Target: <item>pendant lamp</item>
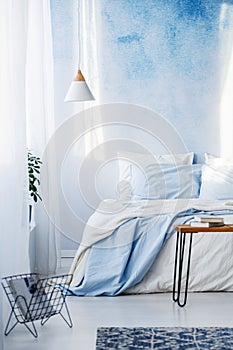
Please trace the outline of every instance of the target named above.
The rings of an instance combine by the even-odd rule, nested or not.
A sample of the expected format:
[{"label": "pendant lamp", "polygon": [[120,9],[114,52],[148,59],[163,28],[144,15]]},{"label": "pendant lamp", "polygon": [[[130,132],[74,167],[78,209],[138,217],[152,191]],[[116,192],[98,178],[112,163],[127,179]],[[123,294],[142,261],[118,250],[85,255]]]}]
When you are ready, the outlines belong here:
[{"label": "pendant lamp", "polygon": [[80,10],[80,6],[81,0],[79,0],[78,7],[78,53],[79,51],[78,58],[78,69],[76,75],[69,88],[64,100],[66,102],[71,102],[88,101],[95,100],[89,88],[81,71],[80,67],[81,47],[80,41],[81,23]]},{"label": "pendant lamp", "polygon": [[78,69],[76,76],[72,82],[67,93],[64,101],[67,102],[83,101],[94,100],[94,98],[84,78],[80,69]]}]

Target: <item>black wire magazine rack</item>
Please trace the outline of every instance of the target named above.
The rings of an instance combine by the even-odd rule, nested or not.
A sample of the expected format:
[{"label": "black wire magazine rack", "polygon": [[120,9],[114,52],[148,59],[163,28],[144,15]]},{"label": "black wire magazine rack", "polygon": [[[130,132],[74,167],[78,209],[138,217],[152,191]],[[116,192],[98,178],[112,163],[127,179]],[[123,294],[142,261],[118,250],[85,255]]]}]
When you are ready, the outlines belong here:
[{"label": "black wire magazine rack", "polygon": [[[70,314],[65,300],[68,292],[68,289],[72,276],[67,274],[63,275],[41,278],[38,274],[32,273],[27,273],[25,274],[15,275],[2,278],[2,285],[11,307],[11,311],[5,328],[4,334],[7,335],[13,330],[18,323],[23,324],[30,332],[34,337],[38,336],[34,321],[40,320],[43,326],[53,315],[60,315],[70,328],[73,326]],[[65,308],[66,318],[62,312]]]}]

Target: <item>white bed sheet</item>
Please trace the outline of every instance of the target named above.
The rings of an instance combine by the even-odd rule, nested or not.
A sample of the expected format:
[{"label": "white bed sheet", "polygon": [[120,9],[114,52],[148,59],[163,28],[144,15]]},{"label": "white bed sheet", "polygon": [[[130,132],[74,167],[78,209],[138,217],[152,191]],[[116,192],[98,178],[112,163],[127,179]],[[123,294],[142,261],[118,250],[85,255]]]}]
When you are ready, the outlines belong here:
[{"label": "white bed sheet", "polygon": [[[189,291],[192,292],[215,291],[233,291],[233,233],[201,233],[193,234],[193,240],[191,260],[191,267],[189,281]],[[128,294],[136,294],[162,292],[171,292],[173,287],[173,276],[175,249],[176,239],[176,235],[173,235],[167,242],[154,263],[146,275],[140,283],[128,289],[123,293]],[[233,223],[233,215],[229,215],[225,216],[225,223]]]}]

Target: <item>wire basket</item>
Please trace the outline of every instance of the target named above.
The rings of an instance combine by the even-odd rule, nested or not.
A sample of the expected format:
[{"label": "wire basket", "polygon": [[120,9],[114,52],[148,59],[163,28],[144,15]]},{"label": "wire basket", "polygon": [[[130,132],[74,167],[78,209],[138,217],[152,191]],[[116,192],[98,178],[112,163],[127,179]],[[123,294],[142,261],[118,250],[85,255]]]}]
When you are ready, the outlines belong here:
[{"label": "wire basket", "polygon": [[[68,288],[73,275],[65,275],[53,276],[45,278],[40,278],[39,274],[31,273],[9,276],[2,278],[2,285],[11,307],[11,311],[7,322],[4,334],[7,335],[13,330],[18,323],[23,324],[30,332],[34,337],[38,336],[34,321],[41,320],[41,325],[44,325],[49,319],[51,317],[58,314],[62,317],[69,327],[72,327],[72,322],[68,308],[65,300],[68,292]],[[66,317],[61,313],[65,307]],[[15,318],[15,321],[12,325],[13,318]],[[30,322],[31,328],[29,325]]]}]

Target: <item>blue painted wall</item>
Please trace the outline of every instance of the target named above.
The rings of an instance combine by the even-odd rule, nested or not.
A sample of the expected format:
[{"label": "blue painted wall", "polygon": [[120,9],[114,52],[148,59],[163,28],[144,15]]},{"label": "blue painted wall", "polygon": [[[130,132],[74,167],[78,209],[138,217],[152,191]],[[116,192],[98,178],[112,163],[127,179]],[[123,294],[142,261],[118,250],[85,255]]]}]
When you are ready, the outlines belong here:
[{"label": "blue painted wall", "polygon": [[101,0],[101,32],[102,38],[101,49],[104,53],[101,57],[101,72],[104,78],[100,89],[105,92],[105,100],[115,101],[117,100],[141,104],[158,112],[171,122],[182,136],[188,148],[201,156],[206,151],[219,154],[221,141],[219,133],[220,123],[220,104],[223,91],[225,75],[229,68],[233,42],[233,1],[205,0],[190,1],[186,0],[121,0],[115,1]]},{"label": "blue painted wall", "polygon": [[[156,111],[170,121],[182,136],[188,149],[195,152],[202,157],[203,152],[220,153],[221,143],[219,130],[221,121],[221,115],[220,106],[225,82],[229,68],[233,43],[233,0],[97,0],[84,0],[81,5],[86,8],[86,21],[87,39],[85,44],[88,54],[87,67],[95,66],[95,73],[91,67],[89,80],[95,94],[98,98],[97,103],[126,102],[142,105]],[[58,99],[56,104],[58,116],[61,110],[63,115],[68,113],[60,101],[65,93],[73,72],[67,77],[67,72],[64,67],[71,70],[75,65],[74,60],[77,56],[77,35],[76,30],[77,0],[51,0],[51,6],[54,40],[55,70],[60,64],[59,80],[56,85],[60,86]],[[93,48],[93,41],[98,46]],[[62,123],[62,115],[58,120]]]}]

